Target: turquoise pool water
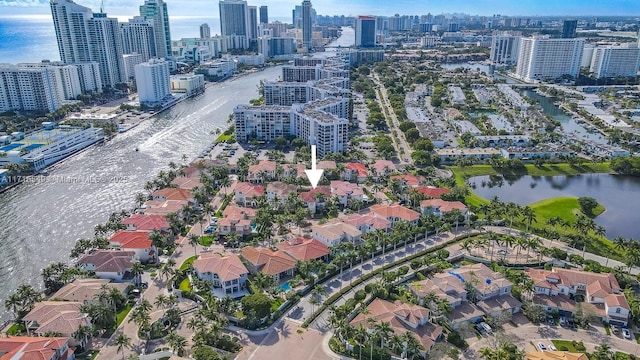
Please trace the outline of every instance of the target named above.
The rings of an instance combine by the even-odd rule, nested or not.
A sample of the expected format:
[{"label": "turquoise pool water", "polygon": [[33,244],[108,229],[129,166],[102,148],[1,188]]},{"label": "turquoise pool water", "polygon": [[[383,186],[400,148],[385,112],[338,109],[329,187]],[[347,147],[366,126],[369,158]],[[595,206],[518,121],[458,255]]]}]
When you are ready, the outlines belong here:
[{"label": "turquoise pool water", "polygon": [[285,292],[290,291],[291,289],[291,285],[290,287],[289,281],[286,282],[278,286],[278,289],[280,289]]}]

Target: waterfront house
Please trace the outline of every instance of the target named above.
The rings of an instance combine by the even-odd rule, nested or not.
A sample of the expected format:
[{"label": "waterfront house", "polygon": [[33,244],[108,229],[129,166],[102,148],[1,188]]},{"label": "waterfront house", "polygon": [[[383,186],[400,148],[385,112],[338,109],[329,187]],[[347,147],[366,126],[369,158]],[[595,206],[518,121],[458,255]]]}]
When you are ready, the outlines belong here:
[{"label": "waterfront house", "polygon": [[367,313],[360,312],[354,319],[349,322],[352,327],[356,328],[363,325],[369,333],[374,333],[376,325],[385,322],[389,324],[394,334],[398,335],[402,335],[407,332],[412,333],[425,349],[422,352],[422,357],[426,356],[434,345],[440,338],[443,332],[443,328],[430,322],[430,314],[429,310],[421,306],[403,303],[398,300],[394,303],[384,300],[376,298],[367,307]]},{"label": "waterfront house", "polygon": [[341,177],[344,181],[355,182],[360,183],[364,181],[368,175],[366,165],[359,163],[354,163],[350,162],[344,164],[344,170],[342,174],[341,173]]},{"label": "waterfront house", "polygon": [[165,216],[159,215],[132,214],[132,216],[127,218],[123,219],[121,223],[127,226],[125,230],[130,231],[143,231],[145,232],[158,231],[164,234],[170,234],[170,227],[168,222]]},{"label": "waterfront house", "polygon": [[112,282],[108,279],[79,278],[81,279],[76,279],[72,282],[67,284],[50,297],[52,301],[60,301],[77,302],[85,304],[90,303],[95,301],[97,296],[103,291],[103,287],[106,287],[107,291],[111,291],[111,289],[115,289],[126,297],[127,291],[129,284]]},{"label": "waterfront house", "polygon": [[364,191],[359,186],[359,185],[344,181],[331,181],[330,186],[332,196],[337,196],[340,204],[345,208],[350,200],[359,200],[364,201],[365,199]]},{"label": "waterfront house", "polygon": [[157,250],[149,238],[150,233],[137,231],[118,231],[109,238],[109,243],[112,248],[120,250],[133,251],[138,260],[143,263],[154,262],[157,258]]},{"label": "waterfront house", "polygon": [[203,189],[205,185],[201,182],[199,178],[194,178],[184,176],[186,177],[176,177],[173,181],[172,179],[171,184],[177,186],[177,188],[191,191],[195,188],[198,188]]},{"label": "waterfront house", "polygon": [[319,259],[326,262],[329,258],[330,250],[325,244],[315,239],[307,239],[299,237],[295,237],[284,241],[277,244],[278,249],[285,252],[296,260],[304,262],[310,260]]},{"label": "waterfront house", "polygon": [[247,267],[252,274],[257,274],[259,271],[266,275],[272,276],[278,282],[287,277],[293,276],[295,271],[296,265],[295,259],[288,254],[282,251],[275,251],[270,249],[249,246],[242,248],[241,255],[247,265]]},{"label": "waterfront house", "polygon": [[187,203],[191,206],[197,206],[197,202],[190,190],[178,188],[165,188],[158,190],[154,191],[151,195],[153,201],[179,201]]},{"label": "waterfront house", "polygon": [[53,333],[69,338],[72,345],[78,345],[78,342],[74,339],[74,335],[81,326],[87,327],[91,327],[91,323],[88,315],[81,312],[82,303],[76,302],[44,301],[35,304],[33,309],[28,314],[24,316],[23,320],[28,333],[40,336]]},{"label": "waterfront house", "polygon": [[0,360],[75,360],[74,348],[70,347],[69,342],[69,338],[61,337],[41,337],[20,336],[16,337],[0,338]]},{"label": "waterfront house", "polygon": [[299,194],[300,198],[304,202],[311,212],[312,215],[316,214],[320,210],[324,209],[326,205],[327,200],[331,197],[331,188],[328,186],[319,186],[314,189],[310,189],[309,191],[303,192]]},{"label": "waterfront house", "polygon": [[158,201],[154,201],[150,200],[150,201],[145,202],[143,214],[148,215],[159,215],[164,217],[171,213],[181,214],[183,209],[184,205],[190,205],[187,201],[174,200]]},{"label": "waterfront house", "polygon": [[407,208],[398,204],[389,205],[385,204],[379,204],[377,205],[372,205],[369,209],[372,213],[382,217],[386,219],[390,222],[392,227],[399,221],[406,221],[413,225],[417,225],[421,214],[413,210]]},{"label": "waterfront house", "polygon": [[80,258],[77,263],[77,267],[82,270],[92,272],[100,279],[109,279],[118,282],[133,281],[133,275],[131,274],[132,264],[136,257],[136,253],[132,251],[102,250],[97,250]]},{"label": "waterfront house", "polygon": [[255,185],[249,182],[241,182],[236,184],[235,191],[235,203],[244,207],[251,207],[255,208],[257,205],[257,198],[263,195],[265,191],[264,187],[260,185]]},{"label": "waterfront house", "polygon": [[572,316],[577,309],[577,303],[581,302],[583,306],[590,306],[597,315],[603,322],[621,326],[627,326],[630,308],[614,275],[609,273],[594,273],[573,269],[554,268],[550,271],[539,269],[525,269],[525,274],[534,281],[534,292],[530,295],[533,303],[541,306],[548,311],[556,309],[560,312],[561,316]]},{"label": "waterfront house", "polygon": [[467,216],[467,207],[462,203],[458,201],[447,201],[439,199],[430,199],[428,200],[424,200],[420,202],[420,209],[422,214],[429,215],[433,215],[439,217],[454,210],[459,210],[463,216]]},{"label": "waterfront house", "polygon": [[397,170],[393,162],[388,160],[377,159],[371,166],[372,174],[374,181],[379,181],[381,177],[387,176],[391,174]]},{"label": "waterfront house", "polygon": [[311,227],[313,238],[318,240],[328,246],[331,247],[337,246],[340,242],[345,241],[356,243],[360,241],[362,232],[350,224],[338,221],[334,221],[321,225],[315,225]]},{"label": "waterfront house", "polygon": [[246,180],[252,183],[264,183],[265,181],[274,180],[276,177],[276,172],[277,164],[275,161],[263,160],[255,165],[250,165],[248,169],[248,174]]},{"label": "waterfront house", "polygon": [[212,283],[214,294],[219,297],[223,297],[227,296],[236,297],[246,295],[246,283],[249,272],[238,256],[235,254],[222,254],[218,253],[208,254],[204,253],[192,264],[197,277],[203,280],[206,280]]}]

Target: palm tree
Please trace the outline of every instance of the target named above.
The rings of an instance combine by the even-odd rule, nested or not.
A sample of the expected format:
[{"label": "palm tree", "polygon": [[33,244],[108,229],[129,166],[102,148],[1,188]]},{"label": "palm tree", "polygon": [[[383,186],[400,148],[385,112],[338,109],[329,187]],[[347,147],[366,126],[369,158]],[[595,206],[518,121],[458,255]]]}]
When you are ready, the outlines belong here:
[{"label": "palm tree", "polygon": [[163,308],[167,305],[167,296],[161,293],[157,295],[154,304],[158,309]]},{"label": "palm tree", "polygon": [[194,234],[190,234],[188,240],[189,245],[190,245],[193,247],[194,251],[194,256],[197,256],[196,248],[199,244],[200,242],[200,238],[198,235]]},{"label": "palm tree", "polygon": [[141,276],[144,272],[144,268],[140,261],[136,261],[132,263],[132,265],[131,272],[134,277],[136,285],[139,286],[141,282]]},{"label": "palm tree", "polygon": [[424,348],[420,342],[416,339],[412,332],[409,331],[402,335],[405,341],[405,351],[407,359],[414,359],[417,357],[419,357],[421,352]]},{"label": "palm tree", "polygon": [[537,216],[535,212],[531,207],[527,206],[526,206],[522,208],[521,213],[521,214],[526,222],[527,223],[525,232],[528,232],[532,222],[535,223],[537,222]]},{"label": "palm tree", "polygon": [[121,334],[118,334],[111,346],[117,346],[117,351],[118,353],[122,352],[122,359],[124,360],[124,349],[130,347],[131,345],[131,339],[123,333],[119,333]]},{"label": "palm tree", "polygon": [[5,304],[5,309],[8,311],[12,311],[14,316],[14,318],[16,321],[19,317],[23,302],[22,298],[20,297],[18,293],[12,293],[5,301],[4,306]]},{"label": "palm tree", "polygon": [[391,327],[389,322],[384,322],[379,323],[374,326],[374,333],[380,340],[380,347],[384,349],[384,344],[385,342],[393,332],[393,330]]},{"label": "palm tree", "polygon": [[174,331],[170,332],[166,339],[167,342],[175,354],[179,356],[183,356],[184,354],[185,349],[187,345],[187,342],[185,338],[179,335]]},{"label": "palm tree", "polygon": [[75,339],[80,345],[80,347],[84,349],[86,345],[88,337],[91,335],[91,329],[87,326],[80,325],[74,334],[72,335]]},{"label": "palm tree", "polygon": [[362,347],[369,338],[369,334],[363,324],[362,323],[355,329],[355,333],[354,336],[357,342],[358,342],[359,352],[359,359],[362,359]]}]

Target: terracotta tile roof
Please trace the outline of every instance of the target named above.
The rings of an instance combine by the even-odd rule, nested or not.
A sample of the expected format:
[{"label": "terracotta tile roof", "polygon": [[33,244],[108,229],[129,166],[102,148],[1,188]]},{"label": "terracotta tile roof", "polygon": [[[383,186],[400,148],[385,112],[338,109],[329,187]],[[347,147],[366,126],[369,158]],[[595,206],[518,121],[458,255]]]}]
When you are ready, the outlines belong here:
[{"label": "terracotta tile roof", "polygon": [[316,202],[316,194],[320,193],[324,194],[325,198],[325,199],[329,199],[331,196],[331,190],[329,186],[319,186],[314,189],[308,190],[310,191],[303,192],[299,194],[303,202],[307,203]]},{"label": "terracotta tile roof", "polygon": [[144,210],[144,215],[158,215],[165,216],[170,213],[180,213],[184,205],[188,205],[188,201],[175,200],[159,201],[152,201],[152,200],[145,203],[146,207]]},{"label": "terracotta tile roof", "polygon": [[33,322],[37,323],[36,333],[43,334],[50,332],[69,336],[75,332],[81,326],[90,326],[90,321],[86,314],[81,313],[80,310],[82,304],[78,302],[69,302],[43,301],[45,302],[36,303],[34,309],[22,319],[28,323]]},{"label": "terracotta tile roof", "polygon": [[383,174],[387,172],[392,172],[396,170],[396,168],[393,162],[388,160],[385,160],[377,159],[371,166],[375,171],[376,174]]},{"label": "terracotta tile roof", "polygon": [[306,261],[314,259],[318,259],[323,257],[329,255],[330,251],[326,245],[315,239],[309,239],[298,238],[282,242],[277,245],[280,250],[284,251],[296,260],[302,261]]},{"label": "terracotta tile roof", "polygon": [[[537,305],[548,306],[570,311],[575,312],[576,309],[575,302],[565,295],[561,294],[556,295],[552,295],[534,294],[532,298],[532,302]],[[586,302],[582,304],[587,304]]]},{"label": "terracotta tile roof", "polygon": [[522,303],[510,295],[501,295],[477,302],[476,305],[486,313],[488,314],[499,309],[502,310],[508,310],[521,307]]},{"label": "terracotta tile roof", "polygon": [[346,169],[357,174],[358,177],[366,177],[367,175],[367,170],[365,165],[360,163],[355,163],[349,162],[351,163],[345,163],[344,165]]},{"label": "terracotta tile roof", "polygon": [[281,199],[285,199],[291,193],[297,193],[297,189],[298,189],[297,185],[289,184],[282,182],[271,182],[267,184],[266,189],[267,193],[273,193],[277,198]]},{"label": "terracotta tile roof", "polygon": [[190,201],[193,197],[192,192],[186,189],[176,188],[165,188],[153,192],[152,195],[154,197],[161,198],[165,200]]},{"label": "terracotta tile roof", "polygon": [[264,194],[264,187],[259,185],[255,185],[251,183],[247,182],[241,182],[236,184],[235,193],[242,193],[245,198],[252,198],[260,196]]},{"label": "terracotta tile roof", "polygon": [[107,279],[92,279],[89,278],[85,279],[76,279],[71,283],[67,284],[55,293],[51,298],[52,299],[58,301],[82,302],[87,301],[94,301],[96,295],[100,294],[102,290],[102,286],[105,285],[109,289],[115,289],[124,294],[129,284],[125,283],[112,283]]},{"label": "terracotta tile roof", "polygon": [[110,244],[118,244],[120,249],[147,249],[151,247],[153,243],[149,239],[149,234],[151,234],[147,232],[133,231],[119,231],[113,234],[109,240]]},{"label": "terracotta tile roof", "polygon": [[283,173],[285,174],[289,174],[289,176],[302,177],[306,177],[305,168],[307,167],[303,164],[298,164],[292,165],[284,164],[286,165],[282,165]]},{"label": "terracotta tile roof", "polygon": [[228,281],[239,278],[243,275],[250,273],[236,254],[226,254],[224,255],[217,253],[212,254],[202,254],[193,264],[194,268],[200,273],[207,273],[217,274],[221,281]]},{"label": "terracotta tile roof", "polygon": [[336,239],[340,238],[346,234],[352,237],[360,236],[363,233],[355,227],[349,224],[341,222],[335,222],[331,223],[327,223],[323,225],[318,225],[312,226],[312,230],[320,234],[324,237],[328,239]]},{"label": "terracotta tile roof", "polygon": [[177,177],[170,183],[177,186],[178,188],[183,189],[192,190],[192,189],[197,187],[203,189],[204,185],[200,180],[199,178],[183,177]]},{"label": "terracotta tile roof", "polygon": [[[0,338],[0,360],[50,360],[56,352],[68,344],[68,339],[61,337],[33,337],[19,336],[21,337]],[[58,360],[67,360],[66,354]]]},{"label": "terracotta tile roof", "polygon": [[320,160],[317,164],[317,168],[319,169],[330,170],[335,170],[337,169],[337,165],[335,161],[325,160],[321,161]]},{"label": "terracotta tile roof", "polygon": [[91,264],[95,266],[95,272],[110,272],[115,273],[119,272],[122,273],[132,268],[133,257],[135,256],[135,252],[131,251],[105,250],[98,250],[92,253],[84,255],[78,262],[79,265],[86,265]]},{"label": "terracotta tile roof", "polygon": [[359,228],[364,225],[367,225],[375,229],[387,229],[391,227],[391,223],[385,218],[375,214],[369,213],[364,215],[360,214],[354,213],[343,219],[342,221],[355,227]]},{"label": "terracotta tile roof", "polygon": [[241,207],[233,205],[228,205],[225,209],[222,214],[224,218],[241,219],[245,218],[248,219],[254,219],[256,215],[256,209]]},{"label": "terracotta tile roof", "polygon": [[169,229],[169,224],[165,216],[159,215],[155,215],[135,214],[130,217],[123,220],[122,224],[126,225],[130,225],[134,226],[137,231],[149,231],[158,230]]},{"label": "terracotta tile roof", "polygon": [[331,181],[330,185],[331,189],[331,193],[334,195],[343,196],[360,196],[364,195],[364,191],[356,184],[351,183],[344,181]]},{"label": "terracotta tile roof", "polygon": [[195,178],[199,178],[200,175],[202,171],[202,169],[198,167],[192,166],[182,169],[186,177]]},{"label": "terracotta tile roof", "polygon": [[[350,325],[356,327],[361,324],[368,328],[372,328],[376,323],[388,322],[395,334],[401,335],[407,332],[412,332],[418,339],[428,352],[435,342],[441,336],[443,329],[440,327],[427,322],[423,325],[419,325],[415,328],[405,322],[417,324],[424,318],[425,322],[429,315],[429,311],[425,308],[415,305],[404,304],[399,301],[394,303],[376,298],[367,307],[369,313],[365,315],[361,313],[356,316],[350,323]],[[373,318],[377,321],[373,324],[368,321],[369,318]]]},{"label": "terracotta tile roof", "polygon": [[618,306],[628,310],[630,310],[630,307],[624,295],[620,294],[610,294],[605,297],[605,302],[608,307],[611,307]]},{"label": "terracotta tile roof", "polygon": [[388,219],[391,218],[399,218],[406,221],[415,221],[419,219],[420,215],[419,213],[415,211],[402,206],[397,204],[391,205],[382,204],[378,204],[370,207],[370,211],[380,216],[382,216]]},{"label": "terracotta tile roof", "polygon": [[254,165],[250,165],[248,169],[248,173],[256,175],[262,171],[269,172],[273,172],[276,170],[277,164],[275,161],[261,160],[258,164]]},{"label": "terracotta tile roof", "polygon": [[294,258],[282,251],[274,251],[270,249],[247,246],[243,248],[241,253],[243,258],[256,267],[257,270],[267,275],[276,275],[295,268],[296,263]]},{"label": "terracotta tile roof", "polygon": [[598,298],[605,298],[607,295],[612,293],[611,289],[605,284],[601,281],[596,281],[591,283],[586,287],[586,288],[588,296],[590,297],[592,296]]},{"label": "terracotta tile roof", "polygon": [[451,193],[450,192],[450,190],[446,188],[427,187],[423,186],[419,186],[415,188],[418,192],[426,196],[433,198],[440,198],[442,195]]},{"label": "terracotta tile roof", "polygon": [[390,177],[391,180],[398,180],[405,185],[411,187],[416,187],[420,185],[420,183],[426,180],[424,177],[420,176],[419,177],[412,175],[395,175]]},{"label": "terracotta tile roof", "polygon": [[572,353],[564,351],[546,351],[542,352],[527,352],[525,355],[525,360],[587,360],[589,359],[586,354],[582,353]]},{"label": "terracotta tile roof", "polygon": [[[547,288],[557,288],[558,285],[563,285],[570,288],[575,287],[580,284],[586,285],[587,292],[602,295],[621,292],[619,285],[613,274],[605,273],[593,273],[579,270],[558,268],[553,268],[551,271],[538,269],[528,269],[524,271],[534,282],[537,286]],[[604,296],[599,296],[593,295],[597,297],[606,297]]]},{"label": "terracotta tile roof", "polygon": [[420,201],[420,208],[428,208],[430,207],[439,209],[443,213],[449,212],[455,209],[462,211],[466,211],[467,207],[462,203],[458,201],[454,201],[452,202],[439,199],[431,199],[427,200]]},{"label": "terracotta tile roof", "polygon": [[[424,296],[430,292],[434,292],[436,295],[449,301],[463,297],[466,292],[464,286],[464,282],[471,282],[477,279],[477,283],[474,287],[480,294],[488,294],[505,287],[511,286],[511,282],[506,279],[501,273],[493,271],[483,264],[474,264],[465,266],[443,273],[437,273],[432,278],[412,283],[408,286],[411,290],[420,296]],[[486,283],[487,278],[491,280],[490,284]]]}]

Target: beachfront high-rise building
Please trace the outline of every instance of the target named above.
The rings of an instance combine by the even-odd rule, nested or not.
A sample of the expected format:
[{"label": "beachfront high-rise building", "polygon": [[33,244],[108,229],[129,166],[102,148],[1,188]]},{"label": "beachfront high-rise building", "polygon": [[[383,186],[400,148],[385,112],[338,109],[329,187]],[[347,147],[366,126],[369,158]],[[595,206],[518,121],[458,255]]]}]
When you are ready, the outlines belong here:
[{"label": "beachfront high-rise building", "polygon": [[492,37],[492,41],[490,53],[490,60],[496,64],[510,64],[512,65],[517,63],[520,43],[520,36],[516,36],[508,34],[494,34]]},{"label": "beachfront high-rise building", "polygon": [[59,91],[56,75],[54,70],[47,66],[42,66],[30,67],[18,65],[2,64],[0,67],[0,111],[26,110],[29,111],[54,111],[60,108],[63,96]]},{"label": "beachfront high-rise building", "polygon": [[145,3],[139,7],[140,15],[145,17],[148,19],[153,20],[155,32],[155,41],[157,49],[157,57],[162,58],[170,57],[172,53],[171,46],[171,38],[169,22],[169,17],[167,9],[167,4],[161,0],[145,0]]},{"label": "beachfront high-rise building", "polygon": [[221,30],[221,35],[224,36],[236,35],[243,36],[248,36],[249,32],[248,28],[249,26],[247,20],[247,2],[242,0],[221,0],[219,3]]},{"label": "beachfront high-rise building", "polygon": [[93,14],[92,10],[86,7],[77,4],[70,0],[52,0],[50,4],[60,57],[63,62],[68,64],[73,63],[91,61],[91,57],[88,36],[87,21],[92,18]]},{"label": "beachfront high-rise building", "polygon": [[139,98],[140,103],[147,104],[160,104],[167,96],[171,95],[171,88],[169,64],[163,59],[152,59],[147,62],[135,66],[135,75]]},{"label": "beachfront high-rise building", "polygon": [[144,63],[150,59],[145,60],[141,54],[135,53],[130,54],[123,54],[123,58],[125,70],[125,76],[127,80],[135,79],[135,66],[139,64]]},{"label": "beachfront high-rise building", "polygon": [[356,18],[355,31],[355,46],[362,47],[374,47],[376,44],[376,16],[359,16]]},{"label": "beachfront high-rise building", "polygon": [[154,21],[145,17],[137,16],[124,23],[120,23],[120,33],[122,38],[123,52],[125,54],[131,54],[136,53],[141,55],[143,59],[143,62],[148,60],[157,56],[156,38],[154,28]]},{"label": "beachfront high-rise building", "polygon": [[302,3],[302,42],[303,46],[307,49],[307,51],[311,50],[313,46],[312,41],[312,5],[310,0],[304,0]]},{"label": "beachfront high-rise building", "polygon": [[292,11],[292,23],[294,28],[301,29],[302,27],[302,6],[300,5],[296,5]]},{"label": "beachfront high-rise building", "polygon": [[595,78],[622,77],[633,77],[637,76],[638,71],[640,64],[640,49],[636,47],[618,47],[609,46],[605,47],[596,47],[594,51],[591,63],[590,70]]},{"label": "beachfront high-rise building", "polygon": [[199,29],[200,31],[200,38],[204,38],[203,39],[212,37],[211,36],[211,33],[209,25],[206,23],[202,23],[204,24],[201,24]]},{"label": "beachfront high-rise building", "polygon": [[533,36],[535,37],[521,39],[516,71],[514,75],[525,81],[530,82],[547,79],[554,79],[569,75],[567,76],[577,77],[580,68],[580,64],[584,45],[584,39],[553,39],[546,36]]},{"label": "beachfront high-rise building", "polygon": [[100,65],[100,72],[103,85],[114,87],[115,85],[126,81],[123,57],[122,39],[120,34],[118,22],[116,18],[108,18],[106,14],[102,13],[94,13],[93,17],[87,21],[87,25],[91,57],[92,61],[97,61]]},{"label": "beachfront high-rise building", "polygon": [[564,20],[563,24],[562,37],[563,38],[567,39],[576,38],[577,24],[577,20]]},{"label": "beachfront high-rise building", "polygon": [[269,22],[268,19],[268,7],[265,5],[259,7],[259,22],[262,24],[266,24]]},{"label": "beachfront high-rise building", "polygon": [[248,32],[248,36],[250,40],[255,40],[258,36],[258,10],[256,6],[247,6],[247,14]]}]

